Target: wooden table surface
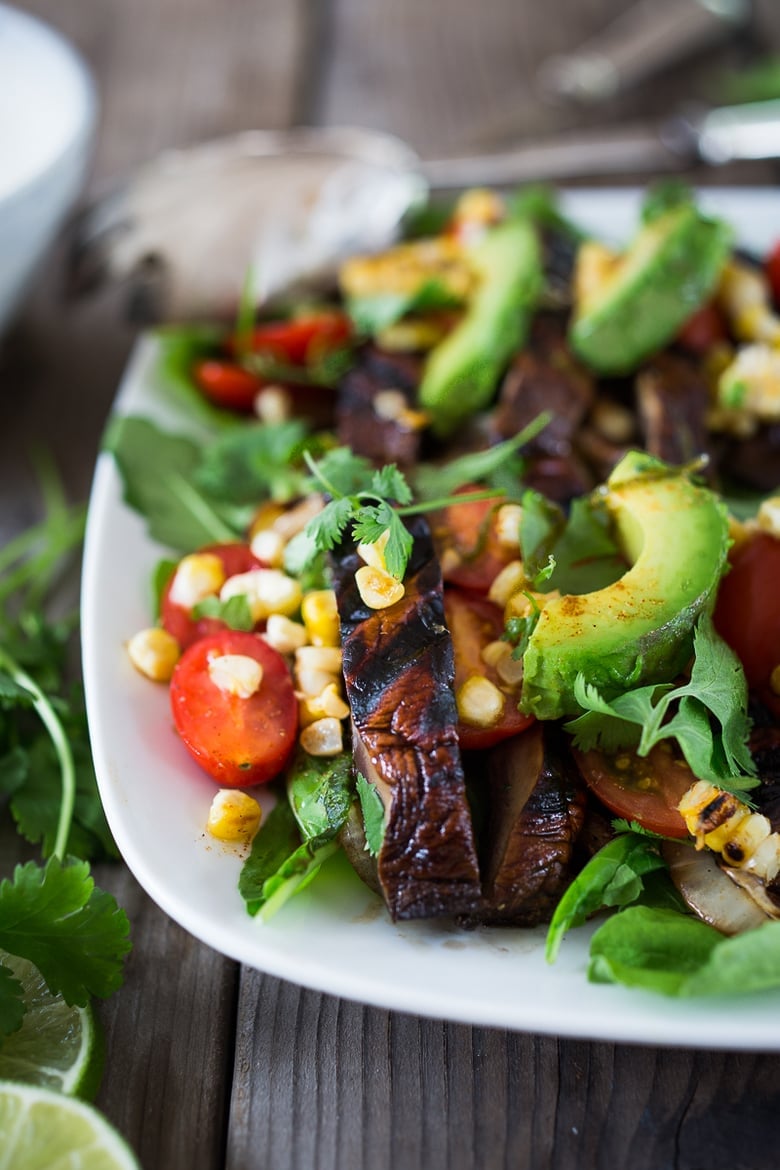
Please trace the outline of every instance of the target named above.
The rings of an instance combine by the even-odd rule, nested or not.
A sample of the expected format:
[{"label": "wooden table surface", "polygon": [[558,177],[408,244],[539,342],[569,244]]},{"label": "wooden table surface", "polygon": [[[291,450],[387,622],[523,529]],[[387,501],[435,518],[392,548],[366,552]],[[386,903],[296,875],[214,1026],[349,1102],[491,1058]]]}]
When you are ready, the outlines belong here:
[{"label": "wooden table surface", "polygon": [[[98,1104],[132,1144],[146,1170],[537,1170],[579,1167],[642,1170],[775,1170],[780,1130],[780,1056],[662,1049],[552,1038],[425,1020],[334,999],[239,966],[194,940],[156,908],[123,866],[98,868],[98,882],[114,891],[131,918],[134,945],[123,990],[103,1006],[109,1061]],[[589,115],[546,106],[534,92],[534,72],[542,56],[570,49],[626,7],[624,0],[482,0],[212,0],[22,0],[20,6],[49,20],[77,43],[94,70],[101,95],[102,121],[89,188],[95,193],[162,148],[253,126],[282,127],[297,123],[360,123],[396,131],[425,154],[584,122],[665,112],[690,96],[711,96],[720,71],[756,51],[780,51],[780,13],[774,0],[757,3],[751,32]],[[75,304],[63,300],[61,255],[53,254],[0,357],[0,522],[5,535],[35,519],[39,507],[26,453],[34,442],[46,444],[58,460],[73,498],[86,498],[103,423],[134,337],[114,292]],[[764,163],[699,178],[771,184],[777,171]],[[4,865],[14,858],[15,844],[4,839]]]}]

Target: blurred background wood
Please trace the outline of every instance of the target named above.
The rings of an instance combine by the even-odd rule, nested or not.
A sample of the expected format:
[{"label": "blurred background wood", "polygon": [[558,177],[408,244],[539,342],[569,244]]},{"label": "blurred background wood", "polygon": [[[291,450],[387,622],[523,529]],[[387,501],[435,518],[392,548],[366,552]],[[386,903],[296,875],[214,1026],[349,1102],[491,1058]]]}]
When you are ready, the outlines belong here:
[{"label": "blurred background wood", "polygon": [[[103,1007],[109,1061],[98,1103],[134,1146],[146,1170],[526,1170],[630,1167],[634,1170],[775,1170],[780,1097],[780,1057],[659,1050],[570,1041],[427,1021],[335,1000],[239,967],[188,937],[153,905],[123,866],[100,868],[98,881],[114,891],[132,919],[134,944],[124,989]],[[427,155],[586,123],[660,116],[689,98],[717,98],[721,72],[757,52],[780,51],[780,11],[775,0],[757,2],[752,30],[600,110],[581,111],[544,105],[534,89],[535,67],[546,54],[570,50],[627,7],[624,0],[483,0],[229,0],[26,0],[20,6],[56,25],[77,44],[95,71],[103,115],[88,191],[104,190],[157,150],[254,126],[359,122],[398,133]],[[77,305],[62,298],[62,248],[52,256],[22,315],[0,352],[0,537],[34,520],[39,507],[27,452],[37,442],[53,451],[74,499],[86,497],[102,428],[134,336],[122,319],[117,291]],[[773,164],[697,175],[705,181],[773,182]],[[14,862],[19,846],[3,835],[4,871]]]}]

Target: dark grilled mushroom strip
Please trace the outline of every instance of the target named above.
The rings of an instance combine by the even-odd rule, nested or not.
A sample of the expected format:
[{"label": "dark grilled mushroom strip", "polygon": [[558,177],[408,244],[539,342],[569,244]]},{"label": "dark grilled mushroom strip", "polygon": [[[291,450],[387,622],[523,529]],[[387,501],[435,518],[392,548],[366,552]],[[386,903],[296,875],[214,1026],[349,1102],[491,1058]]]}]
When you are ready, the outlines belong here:
[{"label": "dark grilled mushroom strip", "polygon": [[414,464],[419,456],[421,429],[405,422],[403,417],[394,417],[385,407],[392,404],[391,394],[396,396],[398,402],[414,409],[421,368],[419,359],[409,354],[388,354],[369,344],[359,354],[356,362],[344,376],[339,386],[337,410],[337,427],[339,442],[378,464],[395,463],[402,467]]},{"label": "dark grilled mushroom strip", "polygon": [[415,541],[405,580],[405,596],[391,607],[376,611],[365,606],[355,585],[355,572],[362,563],[352,545],[344,544],[332,558],[341,628],[346,691],[352,715],[355,768],[375,785],[386,810],[384,839],[377,858],[378,881],[393,919],[455,915],[473,910],[480,898],[479,872],[457,736],[453,650],[444,618],[441,576],[426,520],[418,516],[408,525]]},{"label": "dark grilled mushroom strip", "polygon": [[668,463],[684,464],[701,455],[708,453],[708,439],[705,422],[709,401],[708,387],[702,374],[683,358],[662,351],[636,375],[636,397],[639,420],[646,450]]},{"label": "dark grilled mushroom strip", "polygon": [[559,728],[551,723],[537,723],[525,732],[492,748],[488,756],[489,812],[487,835],[488,853],[483,862],[483,901],[478,918],[482,923],[530,926],[549,921],[561,896],[573,877],[572,853],[585,818],[586,799],[578,773]]}]

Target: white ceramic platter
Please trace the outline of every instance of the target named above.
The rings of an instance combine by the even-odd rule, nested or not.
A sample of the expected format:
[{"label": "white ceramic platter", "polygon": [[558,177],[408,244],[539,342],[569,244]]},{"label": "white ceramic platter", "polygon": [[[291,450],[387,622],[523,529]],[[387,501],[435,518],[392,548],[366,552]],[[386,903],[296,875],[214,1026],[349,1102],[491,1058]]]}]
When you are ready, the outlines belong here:
[{"label": "white ceramic platter", "polygon": [[[149,542],[142,521],[123,504],[119,480],[111,458],[101,454],[94,483],[86,544],[83,593],[83,647],[89,718],[99,785],[109,822],[128,867],[159,906],[186,929],[217,950],[255,968],[317,990],[383,1007],[473,1024],[612,1041],[740,1049],[780,1049],[780,994],[769,993],[727,1000],[676,1001],[619,987],[588,984],[585,976],[588,930],[574,931],[565,941],[557,964],[547,967],[543,955],[544,931],[488,928],[465,932],[437,922],[392,925],[377,899],[361,885],[341,857],[328,863],[313,886],[289,902],[267,925],[248,917],[236,888],[242,857],[204,835],[204,821],[215,787],[188,758],[171,727],[166,688],[147,682],[130,666],[123,643],[148,622],[151,571],[164,551]],[[710,191],[703,202],[735,223],[741,243],[760,251],[780,233],[780,195],[771,191]],[[142,340],[129,367],[116,406],[118,411],[152,416],[172,429],[189,425],[160,396],[154,386],[155,341]],[[579,192],[566,197],[567,208],[582,224],[610,237],[624,237],[634,225],[639,196],[634,192]]]}]

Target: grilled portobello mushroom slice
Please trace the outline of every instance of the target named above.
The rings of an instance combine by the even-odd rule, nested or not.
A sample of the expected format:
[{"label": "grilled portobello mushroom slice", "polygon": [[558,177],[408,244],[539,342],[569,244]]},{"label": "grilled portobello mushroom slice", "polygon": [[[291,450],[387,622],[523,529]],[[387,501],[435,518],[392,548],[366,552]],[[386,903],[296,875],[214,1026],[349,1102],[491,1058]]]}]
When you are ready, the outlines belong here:
[{"label": "grilled portobello mushroom slice", "polygon": [[355,573],[362,563],[352,542],[345,541],[331,557],[340,620],[346,693],[352,714],[355,769],[375,786],[385,809],[384,837],[376,859],[379,885],[393,920],[464,914],[474,910],[481,899],[478,863],[458,741],[452,642],[445,622],[441,576],[427,521],[418,516],[407,525],[415,540],[406,576],[404,598],[384,610],[372,610],[363,603],[355,583]]},{"label": "grilled portobello mushroom slice", "polygon": [[478,916],[479,923],[532,926],[549,921],[561,896],[574,875],[573,852],[585,819],[586,794],[559,725],[540,721],[526,731],[493,747],[488,754],[487,797],[489,808],[483,874],[483,899]]}]

